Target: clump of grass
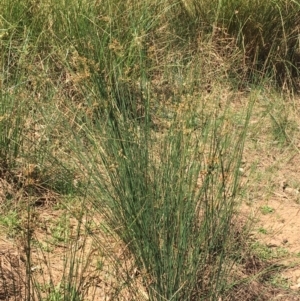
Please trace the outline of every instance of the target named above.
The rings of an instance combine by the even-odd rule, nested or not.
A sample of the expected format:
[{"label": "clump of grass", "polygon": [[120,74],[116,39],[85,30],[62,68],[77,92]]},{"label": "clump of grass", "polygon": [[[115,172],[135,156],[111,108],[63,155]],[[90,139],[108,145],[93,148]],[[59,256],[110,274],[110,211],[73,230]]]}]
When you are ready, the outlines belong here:
[{"label": "clump of grass", "polygon": [[[239,132],[229,131],[226,111],[208,115],[198,128],[189,121],[196,119],[191,109],[193,104],[187,102],[178,107],[175,119],[171,122],[169,129],[159,135],[151,127],[149,112],[149,102],[145,98],[143,120],[132,120],[126,108],[117,111],[115,105],[110,106],[108,118],[95,120],[93,129],[86,127],[86,133],[93,150],[79,155],[84,166],[89,165],[88,171],[93,185],[91,202],[105,218],[110,227],[124,242],[132,255],[150,299],[155,300],[178,300],[198,298],[216,300],[226,285],[226,269],[223,264],[226,260],[231,234],[231,221],[236,203],[236,197],[239,190],[239,170],[245,136],[246,123]],[[112,103],[119,100],[110,99]]]}]

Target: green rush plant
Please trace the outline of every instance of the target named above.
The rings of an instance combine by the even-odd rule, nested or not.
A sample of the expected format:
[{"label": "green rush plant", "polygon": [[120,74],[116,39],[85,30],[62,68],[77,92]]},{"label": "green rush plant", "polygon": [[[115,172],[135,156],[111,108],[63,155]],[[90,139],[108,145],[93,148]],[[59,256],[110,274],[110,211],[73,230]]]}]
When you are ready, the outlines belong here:
[{"label": "green rush plant", "polygon": [[77,153],[91,180],[90,201],[105,219],[111,230],[121,238],[129,250],[141,275],[150,300],[218,300],[226,286],[226,278],[229,268],[226,262],[230,254],[231,220],[236,203],[236,198],[239,191],[239,171],[249,114],[246,113],[244,125],[241,129],[229,130],[227,123],[227,110],[207,115],[199,127],[191,126],[189,120],[195,117],[191,108],[181,113],[180,105],[176,115],[169,128],[161,134],[151,128],[148,99],[144,100],[144,119],[132,119],[127,109],[117,110],[111,98],[112,105],[106,118],[98,119],[85,129],[89,147],[88,153],[81,147],[83,153]]}]

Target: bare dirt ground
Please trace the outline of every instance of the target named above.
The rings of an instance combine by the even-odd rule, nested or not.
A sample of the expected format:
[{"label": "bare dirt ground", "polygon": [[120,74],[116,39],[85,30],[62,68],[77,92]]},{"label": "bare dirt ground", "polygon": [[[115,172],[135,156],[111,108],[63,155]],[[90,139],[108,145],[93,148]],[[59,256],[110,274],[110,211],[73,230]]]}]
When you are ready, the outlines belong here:
[{"label": "bare dirt ground", "polygon": [[290,117],[294,123],[293,131],[288,134],[288,128],[282,128],[285,139],[285,143],[281,144],[272,137],[265,134],[271,132],[270,123],[266,120],[253,117],[252,124],[257,124],[262,123],[264,126],[256,134],[253,130],[251,138],[252,142],[246,144],[245,155],[245,170],[244,179],[248,184],[244,197],[245,201],[242,206],[241,215],[249,221],[253,226],[252,236],[254,240],[265,246],[265,250],[270,256],[275,255],[273,261],[278,263],[282,268],[279,274],[281,278],[278,282],[283,281],[285,288],[288,288],[296,294],[295,296],[286,296],[280,292],[273,300],[300,300],[300,123],[299,118],[296,113],[300,109],[296,107]]}]

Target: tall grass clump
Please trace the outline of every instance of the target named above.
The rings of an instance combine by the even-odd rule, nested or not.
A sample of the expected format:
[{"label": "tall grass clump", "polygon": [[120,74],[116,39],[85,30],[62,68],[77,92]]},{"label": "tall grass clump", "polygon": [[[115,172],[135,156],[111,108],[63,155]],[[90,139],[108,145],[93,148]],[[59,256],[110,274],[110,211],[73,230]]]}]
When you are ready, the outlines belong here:
[{"label": "tall grass clump", "polygon": [[[231,221],[236,204],[236,200],[239,189],[239,172],[248,117],[240,130],[231,128],[227,120],[227,112],[218,111],[202,116],[196,125],[190,122],[196,118],[192,104],[187,102],[178,106],[175,116],[167,130],[159,133],[151,128],[148,101],[145,97],[144,104],[144,115],[142,119],[132,119],[130,113],[125,108],[118,110],[116,106],[110,107],[107,117],[94,121],[94,126],[84,129],[88,141],[89,151],[79,154],[80,160],[91,178],[92,187],[89,193],[89,200],[106,221],[112,231],[118,235],[129,250],[150,300],[217,300],[226,289],[226,278],[230,269]],[[147,91],[141,91],[145,96]]]},{"label": "tall grass clump", "polygon": [[[77,59],[88,68],[92,85],[86,94],[84,102],[87,108],[85,117],[74,112],[79,131],[75,134],[78,143],[74,149],[85,176],[90,179],[90,187],[86,194],[89,201],[112,231],[121,239],[137,272],[150,300],[217,300],[227,289],[227,278],[232,262],[230,249],[232,244],[231,222],[239,189],[239,171],[248,119],[247,115],[240,129],[229,122],[227,107],[224,111],[208,106],[195,86],[195,79],[184,78],[185,74],[201,74],[197,67],[189,64],[191,52],[180,53],[176,41],[188,40],[190,36],[182,36],[167,40],[174,34],[170,17],[176,6],[172,4],[164,5],[158,2],[148,7],[135,2],[129,6],[118,2],[103,2],[100,18],[87,19],[83,13],[73,29],[79,43],[76,48]],[[164,79],[175,85],[162,89],[159,81]],[[127,285],[133,284],[128,270]],[[118,262],[126,271],[126,263]],[[158,13],[157,7],[166,9]],[[161,113],[157,108],[165,112],[160,116],[156,116]],[[95,4],[94,11],[100,8]]]}]

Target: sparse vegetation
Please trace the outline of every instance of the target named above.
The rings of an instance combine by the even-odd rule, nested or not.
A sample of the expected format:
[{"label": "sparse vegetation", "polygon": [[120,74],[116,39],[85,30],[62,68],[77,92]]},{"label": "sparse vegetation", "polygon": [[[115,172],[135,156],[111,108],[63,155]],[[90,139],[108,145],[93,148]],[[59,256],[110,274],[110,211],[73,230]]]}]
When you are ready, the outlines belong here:
[{"label": "sparse vegetation", "polygon": [[267,205],[263,206],[259,209],[261,209],[261,213],[264,214],[269,214],[274,212],[274,209],[270,207]]},{"label": "sparse vegetation", "polygon": [[[281,249],[273,251],[262,243],[250,244],[250,230],[248,221],[256,219],[249,215],[246,221],[241,220],[241,204],[251,205],[259,198],[266,201],[275,195],[286,196],[289,190],[277,183],[275,172],[292,161],[299,152],[299,134],[298,101],[300,56],[299,25],[300,1],[166,1],[73,0],[67,3],[51,0],[2,0],[0,16],[0,175],[1,234],[8,244],[2,256],[7,264],[0,267],[0,299],[9,300],[145,300],[270,300],[272,285],[282,278],[272,270],[273,261],[288,255]],[[259,205],[260,213],[270,216],[278,207]],[[296,187],[299,180],[285,176],[283,180]],[[257,232],[266,236],[270,233],[262,225]],[[267,289],[252,289],[254,284]]]}]

